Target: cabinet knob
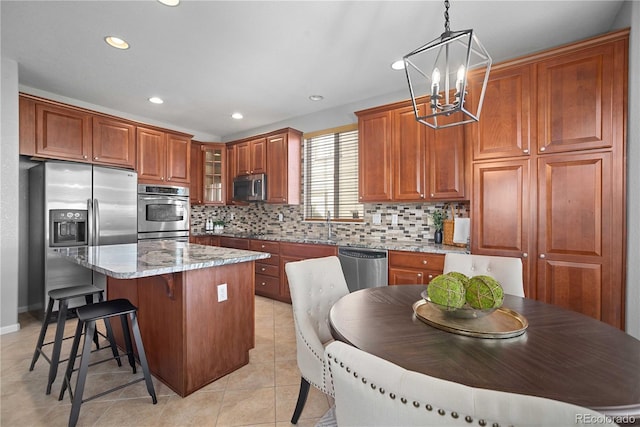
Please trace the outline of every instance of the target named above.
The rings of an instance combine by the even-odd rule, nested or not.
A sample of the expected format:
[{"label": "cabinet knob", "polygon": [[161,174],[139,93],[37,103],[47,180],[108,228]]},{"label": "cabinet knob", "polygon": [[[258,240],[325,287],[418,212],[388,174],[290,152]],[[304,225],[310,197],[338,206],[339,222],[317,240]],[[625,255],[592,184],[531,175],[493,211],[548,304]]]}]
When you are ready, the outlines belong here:
[{"label": "cabinet knob", "polygon": [[429,280],[431,280],[433,277],[433,275],[431,274],[428,275]]},{"label": "cabinet knob", "polygon": [[422,273],[418,273],[417,276],[418,277],[422,277]]},{"label": "cabinet knob", "polygon": [[94,160],[98,160],[99,159],[96,155],[94,158]]},{"label": "cabinet knob", "polygon": [[528,252],[527,254],[526,252],[522,254],[522,258],[527,258],[528,256]]},{"label": "cabinet knob", "polygon": [[83,158],[86,159],[89,157],[85,155],[84,154]]},{"label": "cabinet knob", "polygon": [[261,267],[261,271],[263,272],[267,270],[266,269],[265,267]]},{"label": "cabinet knob", "polygon": [[164,177],[161,177],[161,180],[164,181]]},{"label": "cabinet knob", "polygon": [[263,245],[262,243],[261,248],[263,248],[264,250],[265,246],[264,243]]},{"label": "cabinet knob", "polygon": [[529,152],[529,150],[528,149],[524,149],[523,152],[523,153],[528,154]]},{"label": "cabinet knob", "polygon": [[546,258],[546,255],[544,254],[541,254],[540,253],[539,258],[543,259]]},{"label": "cabinet knob", "polygon": [[265,282],[261,282],[261,286],[266,286],[266,283]]},{"label": "cabinet knob", "polygon": [[424,194],[420,194],[420,198],[424,198]]},{"label": "cabinet knob", "polygon": [[427,260],[422,260],[422,264],[425,265],[427,264]]},{"label": "cabinet knob", "polygon": [[435,196],[434,193],[431,193],[430,196],[433,197]]},{"label": "cabinet knob", "polygon": [[544,151],[547,149],[545,147],[541,147],[540,150],[540,151]]}]

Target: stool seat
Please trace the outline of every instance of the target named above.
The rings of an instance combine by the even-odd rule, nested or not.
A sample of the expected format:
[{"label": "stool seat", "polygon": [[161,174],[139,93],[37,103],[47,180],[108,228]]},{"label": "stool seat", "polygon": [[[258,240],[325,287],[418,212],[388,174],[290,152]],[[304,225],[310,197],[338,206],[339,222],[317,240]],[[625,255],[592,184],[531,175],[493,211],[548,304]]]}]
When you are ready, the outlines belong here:
[{"label": "stool seat", "polygon": [[69,299],[72,298],[79,297],[96,294],[102,294],[103,290],[92,285],[81,285],[77,286],[55,289],[48,292],[49,298],[53,298],[55,300]]},{"label": "stool seat", "polygon": [[[59,397],[59,401],[63,399],[66,388],[69,387],[72,401],[71,411],[69,419],[69,427],[74,427],[77,423],[82,403],[105,395],[141,381],[145,381],[148,393],[152,398],[152,403],[156,404],[157,400],[142,341],[137,319],[137,309],[128,299],[115,299],[81,307],[76,310],[78,321],[64,380]],[[110,317],[120,317],[126,352],[134,374],[136,373],[136,368],[132,342],[127,319],[131,322],[131,329],[133,333],[138,354],[139,362],[143,371],[143,378],[138,378],[121,385],[113,387],[83,400],[84,390],[89,366],[104,362],[110,359],[89,363],[91,352],[91,344],[90,335],[94,333],[97,320],[104,320],[105,324],[110,324]],[[80,341],[84,334],[84,340],[79,367],[74,370],[75,358],[79,349]],[[74,392],[71,391],[71,376],[74,371],[78,371]]]},{"label": "stool seat", "polygon": [[94,321],[117,315],[128,314],[136,311],[137,309],[128,299],[116,299],[102,302],[96,304],[88,305],[78,308],[76,312],[78,319],[84,322],[92,320]]},{"label": "stool seat", "polygon": [[[50,394],[52,385],[56,377],[59,364],[64,362],[68,359],[59,360],[63,341],[73,337],[64,337],[64,328],[69,308],[69,299],[85,297],[86,307],[94,304],[94,296],[98,296],[98,301],[103,301],[103,290],[93,285],[80,285],[55,289],[48,292],[49,299],[45,317],[41,329],[29,370],[32,372],[40,355],[50,364],[48,379],[46,390],[46,395]],[[50,342],[44,342],[48,326],[53,316],[54,305],[57,300],[58,304],[58,312],[55,336],[54,340]],[[106,333],[112,352],[117,361],[118,365],[121,366],[121,362],[117,352],[114,338],[111,329],[110,324],[105,323]],[[97,348],[100,349],[98,335],[103,335],[96,330],[93,334],[93,339]],[[53,345],[50,359],[43,350],[43,347]]]}]

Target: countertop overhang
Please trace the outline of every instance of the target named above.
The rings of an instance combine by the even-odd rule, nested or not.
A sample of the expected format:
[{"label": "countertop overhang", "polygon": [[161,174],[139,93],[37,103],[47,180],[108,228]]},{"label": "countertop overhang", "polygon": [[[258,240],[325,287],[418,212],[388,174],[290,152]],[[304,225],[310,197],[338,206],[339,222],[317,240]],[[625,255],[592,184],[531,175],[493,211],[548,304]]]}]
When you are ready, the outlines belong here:
[{"label": "countertop overhang", "polygon": [[142,242],[137,243],[101,246],[90,246],[59,248],[51,248],[50,250],[71,261],[95,271],[117,279],[130,279],[213,267],[237,263],[248,262],[271,257],[268,253],[171,241],[164,241]]}]

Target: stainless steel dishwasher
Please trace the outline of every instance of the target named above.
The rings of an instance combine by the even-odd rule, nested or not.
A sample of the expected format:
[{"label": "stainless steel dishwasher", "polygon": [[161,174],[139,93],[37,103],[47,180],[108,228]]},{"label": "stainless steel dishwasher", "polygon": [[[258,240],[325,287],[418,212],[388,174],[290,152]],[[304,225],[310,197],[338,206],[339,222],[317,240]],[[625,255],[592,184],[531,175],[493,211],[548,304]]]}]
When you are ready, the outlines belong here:
[{"label": "stainless steel dishwasher", "polygon": [[388,271],[387,250],[347,247],[338,247],[338,255],[348,287],[351,292],[365,288],[388,286]]}]

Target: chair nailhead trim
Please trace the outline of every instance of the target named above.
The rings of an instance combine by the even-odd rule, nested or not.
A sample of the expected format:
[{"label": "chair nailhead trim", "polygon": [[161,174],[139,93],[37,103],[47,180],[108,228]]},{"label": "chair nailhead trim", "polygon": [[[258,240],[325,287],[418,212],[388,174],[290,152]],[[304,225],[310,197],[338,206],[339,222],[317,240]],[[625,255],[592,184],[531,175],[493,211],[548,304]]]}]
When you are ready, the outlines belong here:
[{"label": "chair nailhead trim", "polygon": [[344,367],[344,366],[343,362],[340,362],[340,367]]},{"label": "chair nailhead trim", "polygon": [[362,380],[363,383],[366,384],[367,384],[367,382],[366,378],[363,377]]},{"label": "chair nailhead trim", "polygon": [[384,388],[379,388],[379,392],[382,394],[386,393],[385,392]]},{"label": "chair nailhead trim", "polygon": [[351,371],[351,370],[348,366],[346,369],[347,373],[350,373]]},{"label": "chair nailhead trim", "polygon": [[465,419],[466,422],[471,423],[473,420],[471,416],[466,416]]},{"label": "chair nailhead trim", "polygon": [[413,401],[413,406],[417,408],[421,407],[420,406],[419,402],[415,401]]},{"label": "chair nailhead trim", "polygon": [[433,407],[431,406],[433,405],[427,404],[425,407],[427,411],[432,411]]},{"label": "chair nailhead trim", "polygon": [[486,421],[482,419],[480,420],[479,421],[479,425],[482,426],[486,426]]},{"label": "chair nailhead trim", "polygon": [[354,377],[357,378],[358,378],[358,373],[354,371],[353,374]]},{"label": "chair nailhead trim", "polygon": [[404,405],[405,404],[407,403],[407,399],[403,397],[402,396],[401,401]]},{"label": "chair nailhead trim", "polygon": [[439,415],[443,416],[447,414],[446,413],[443,409],[438,409],[438,411],[437,411]]},{"label": "chair nailhead trim", "polygon": [[372,385],[370,385],[373,390],[377,389],[376,388],[376,385],[372,383],[370,384]]},{"label": "chair nailhead trim", "polygon": [[397,396],[393,393],[390,393],[389,396],[391,399],[395,399],[396,397]]},{"label": "chair nailhead trim", "polygon": [[460,416],[455,412],[452,412],[451,414],[452,418],[456,419]]}]

